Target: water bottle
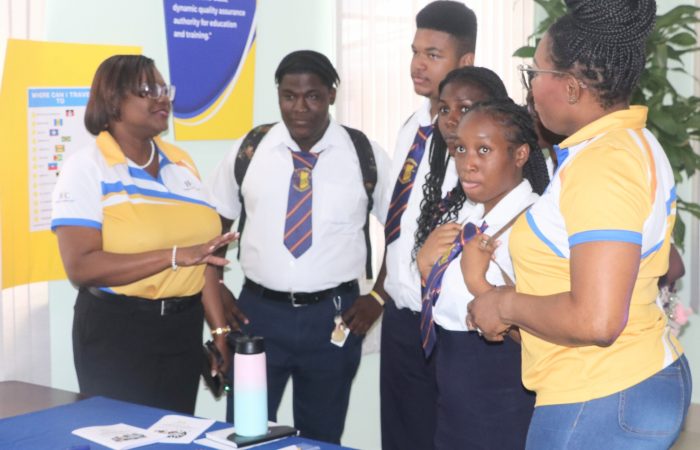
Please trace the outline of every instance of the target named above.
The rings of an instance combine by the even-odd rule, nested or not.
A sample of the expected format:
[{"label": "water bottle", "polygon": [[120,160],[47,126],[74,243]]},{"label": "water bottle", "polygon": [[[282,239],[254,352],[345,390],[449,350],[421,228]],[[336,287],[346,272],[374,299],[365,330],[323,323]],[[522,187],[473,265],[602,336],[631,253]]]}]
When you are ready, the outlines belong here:
[{"label": "water bottle", "polygon": [[264,341],[263,337],[239,336],[236,340],[234,359],[234,406],[234,418],[235,434],[241,436],[257,436],[267,434],[268,430],[266,365],[266,357],[264,349]]}]

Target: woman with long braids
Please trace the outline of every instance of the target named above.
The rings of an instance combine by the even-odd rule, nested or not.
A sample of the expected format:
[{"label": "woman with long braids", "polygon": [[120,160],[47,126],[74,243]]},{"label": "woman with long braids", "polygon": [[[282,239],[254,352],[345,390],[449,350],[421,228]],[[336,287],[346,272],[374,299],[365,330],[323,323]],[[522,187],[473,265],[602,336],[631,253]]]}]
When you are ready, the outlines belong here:
[{"label": "woman with long braids", "polygon": [[537,401],[527,438],[527,449],[667,449],[674,444],[688,409],[692,383],[688,364],[678,340],[667,330],[665,313],[655,304],[658,280],[667,271],[676,204],[673,172],[661,145],[645,127],[647,108],[628,104],[645,64],[645,43],[655,24],[656,3],[652,0],[566,0],[569,12],[550,27],[536,49],[533,66],[521,66],[526,84],[532,91],[537,112],[546,128],[568,137],[558,145],[558,168],[547,191],[514,226],[510,243],[517,284],[516,289],[494,288],[469,303],[469,322],[491,340],[500,340],[512,325],[522,330],[523,385],[536,392]]},{"label": "woman with long braids", "polygon": [[[454,161],[456,130],[460,120],[475,103],[491,99],[508,98],[507,90],[498,75],[489,69],[483,67],[467,66],[450,71],[439,85],[439,96],[438,113],[433,137],[429,151],[429,171],[425,178],[423,189],[424,198],[421,203],[421,211],[415,236],[414,257],[422,246],[428,236],[436,226],[455,220],[462,209],[466,198],[457,179]],[[445,187],[450,190],[442,192]]]},{"label": "woman with long braids", "polygon": [[458,125],[455,142],[455,163],[459,179],[459,188],[475,205],[457,211],[457,222],[449,222],[437,227],[428,237],[417,255],[417,263],[425,283],[421,327],[426,356],[434,349],[438,392],[435,449],[462,449],[481,448],[522,449],[534,404],[534,395],[523,388],[520,375],[520,346],[509,337],[503,343],[494,345],[466,327],[466,306],[471,298],[496,285],[503,285],[514,277],[507,246],[497,248],[493,261],[487,252],[474,252],[476,258],[458,257],[463,246],[469,247],[483,230],[499,235],[499,240],[506,241],[514,218],[535,201],[545,189],[549,181],[544,155],[538,145],[533,123],[527,109],[506,98],[474,104]]}]

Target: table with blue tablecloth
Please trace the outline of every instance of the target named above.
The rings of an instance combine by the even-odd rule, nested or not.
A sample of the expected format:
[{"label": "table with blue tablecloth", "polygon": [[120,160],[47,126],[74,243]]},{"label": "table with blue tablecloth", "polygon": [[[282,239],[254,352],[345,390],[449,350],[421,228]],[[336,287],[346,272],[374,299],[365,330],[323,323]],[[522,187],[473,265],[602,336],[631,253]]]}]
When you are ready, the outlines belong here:
[{"label": "table with blue tablecloth", "polygon": [[[3,419],[0,419],[0,449],[32,450],[49,449],[65,450],[75,447],[89,445],[90,450],[105,449],[105,447],[72,434],[73,430],[83,427],[123,423],[142,428],[148,428],[164,416],[175,413],[165,410],[118,401],[103,397],[92,397],[80,401]],[[254,447],[260,450],[275,450],[293,445],[305,444],[318,446],[322,450],[342,450],[348,448],[298,437],[291,437]],[[139,448],[176,450],[183,449],[203,449],[208,447],[194,444],[153,444]],[[206,431],[213,431],[232,426],[222,422],[216,422]],[[0,397],[0,403],[4,400]]]}]

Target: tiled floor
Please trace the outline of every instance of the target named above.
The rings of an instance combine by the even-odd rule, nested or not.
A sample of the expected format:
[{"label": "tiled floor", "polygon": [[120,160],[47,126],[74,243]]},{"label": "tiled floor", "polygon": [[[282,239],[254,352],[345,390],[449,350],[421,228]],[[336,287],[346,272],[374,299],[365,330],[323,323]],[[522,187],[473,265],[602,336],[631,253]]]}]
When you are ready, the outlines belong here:
[{"label": "tiled floor", "polygon": [[684,429],[676,443],[672,448],[674,450],[700,450],[700,404],[691,404],[690,410],[689,410]]}]

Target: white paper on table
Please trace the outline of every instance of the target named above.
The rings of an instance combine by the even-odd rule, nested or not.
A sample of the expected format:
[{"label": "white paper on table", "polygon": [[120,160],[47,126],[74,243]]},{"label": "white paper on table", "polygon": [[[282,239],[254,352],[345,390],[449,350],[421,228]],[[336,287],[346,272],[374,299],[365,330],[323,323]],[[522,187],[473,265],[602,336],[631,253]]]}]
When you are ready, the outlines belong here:
[{"label": "white paper on table", "polygon": [[[194,443],[205,445],[208,445],[214,448],[224,449],[239,448],[235,442],[226,438],[235,432],[235,427],[229,427],[205,433],[206,439],[200,439]],[[268,444],[285,438],[284,436],[276,439],[266,441],[255,444],[242,447],[247,449]],[[273,426],[277,425],[277,422],[268,421],[268,426]],[[218,446],[211,445],[204,441],[211,442]]]},{"label": "white paper on table", "polygon": [[147,430],[158,434],[161,438],[160,443],[189,444],[211,426],[216,421],[209,419],[202,419],[179,415],[165,415]]},{"label": "white paper on table", "polygon": [[119,424],[87,427],[77,429],[72,431],[73,434],[115,450],[126,450],[143,446],[161,441],[162,436],[147,430],[122,423]]},{"label": "white paper on table", "polygon": [[[219,441],[207,438],[202,438],[194,441],[194,443],[208,447],[220,450],[227,450],[240,448],[232,441],[228,441],[228,443],[224,443]],[[255,447],[266,445],[273,441],[268,441],[252,445],[243,447],[245,449],[252,449]],[[298,447],[293,447],[297,450],[298,450]]]},{"label": "white paper on table", "polygon": [[206,433],[206,439],[210,440],[226,446],[229,448],[237,448],[237,445],[232,441],[228,441],[227,437],[235,432],[235,427],[229,427],[218,430]]}]

